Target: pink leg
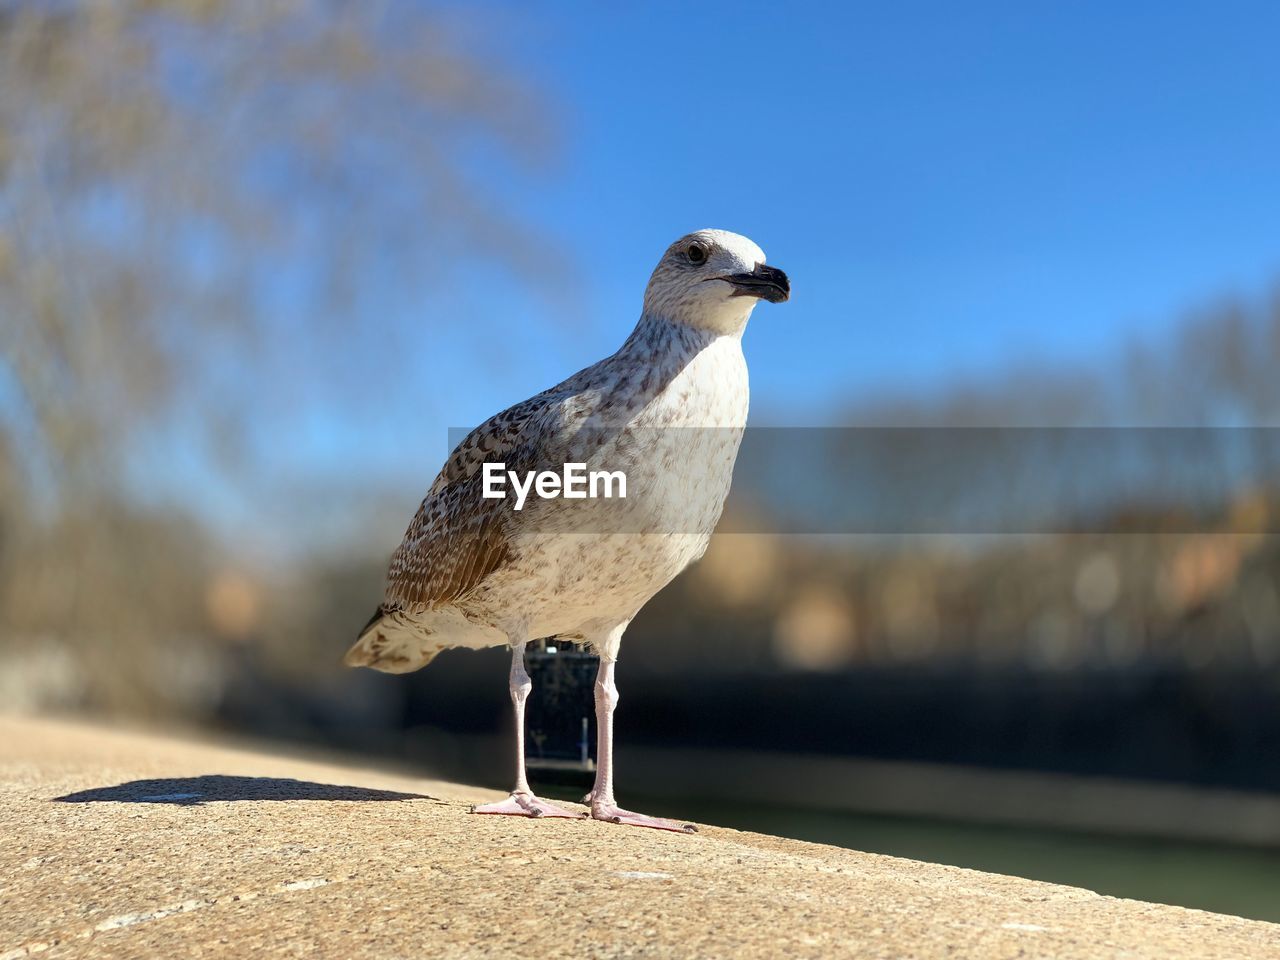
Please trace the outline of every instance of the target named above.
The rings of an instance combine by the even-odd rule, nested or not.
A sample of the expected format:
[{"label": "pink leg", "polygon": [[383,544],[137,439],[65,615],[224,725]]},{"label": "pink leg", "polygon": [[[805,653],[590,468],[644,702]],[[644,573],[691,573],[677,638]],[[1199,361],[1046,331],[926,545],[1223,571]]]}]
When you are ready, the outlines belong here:
[{"label": "pink leg", "polygon": [[613,714],[619,698],[614,679],[615,661],[601,658],[595,688],[595,697],[598,734],[597,755],[597,772],[594,786],[585,801],[590,803],[592,817],[604,821],[686,833],[697,832],[693,825],[644,815],[621,809],[615,802],[613,791]]},{"label": "pink leg", "polygon": [[515,715],[517,756],[516,785],[507,799],[493,803],[474,806],[471,813],[523,816],[530,817],[557,817],[579,819],[585,815],[569,811],[536,797],[530,789],[526,778],[524,738],[524,707],[533,686],[524,666],[525,642],[513,645],[509,687]]}]

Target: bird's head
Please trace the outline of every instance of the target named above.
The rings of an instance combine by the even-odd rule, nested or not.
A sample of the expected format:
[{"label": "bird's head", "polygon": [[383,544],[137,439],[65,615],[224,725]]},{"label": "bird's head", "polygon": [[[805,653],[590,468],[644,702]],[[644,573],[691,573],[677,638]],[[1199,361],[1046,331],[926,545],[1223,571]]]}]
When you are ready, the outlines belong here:
[{"label": "bird's head", "polygon": [[765,254],[756,244],[744,236],[720,230],[706,229],[686,235],[669,247],[653,272],[645,293],[644,308],[647,314],[694,327],[725,333],[740,331],[760,298],[776,303],[788,300],[790,289],[786,273],[765,264]]}]

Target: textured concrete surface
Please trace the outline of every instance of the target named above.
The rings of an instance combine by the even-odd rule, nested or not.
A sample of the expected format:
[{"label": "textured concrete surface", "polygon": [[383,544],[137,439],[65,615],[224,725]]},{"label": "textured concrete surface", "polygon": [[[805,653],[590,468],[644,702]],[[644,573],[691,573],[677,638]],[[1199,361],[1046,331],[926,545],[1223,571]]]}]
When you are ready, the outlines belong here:
[{"label": "textured concrete surface", "polygon": [[22,957],[165,957],[263,956],[356,957],[841,957],[1171,957],[1280,957],[1280,926],[1178,908],[1110,898],[1076,889],[709,827],[691,837],[592,822],[468,816],[469,804],[496,796],[486,791],[231,748],[53,722],[0,719],[0,960]]}]

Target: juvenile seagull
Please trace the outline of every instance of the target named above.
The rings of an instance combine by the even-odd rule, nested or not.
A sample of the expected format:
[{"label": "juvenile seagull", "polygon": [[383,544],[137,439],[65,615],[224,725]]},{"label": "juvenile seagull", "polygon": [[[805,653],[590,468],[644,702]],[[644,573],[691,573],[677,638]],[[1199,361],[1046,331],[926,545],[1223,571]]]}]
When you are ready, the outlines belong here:
[{"label": "juvenile seagull", "polygon": [[[345,663],[397,674],[417,670],[445,648],[511,646],[509,685],[516,719],[516,783],[508,799],[474,808],[475,813],[562,817],[580,816],[536,797],[529,788],[524,762],[524,707],[532,687],[523,662],[529,639],[558,636],[583,640],[600,655],[594,690],[598,734],[596,779],[586,800],[595,819],[679,831],[692,827],[620,809],[613,790],[613,714],[619,698],[613,675],[624,630],[646,602],[704,552],[725,500],[748,411],[748,376],[740,339],[757,301],[783,302],[789,298],[788,277],[766,263],[762,249],[742,235],[705,229],[679,239],[667,249],[648,282],[639,322],[619,351],[547,390],[490,418],[459,444],[436,479],[392,558],[384,600],[346,656]],[[546,467],[572,462],[625,474],[629,500],[608,522],[592,511],[601,500],[529,498],[522,511],[513,512],[510,501],[483,497],[484,463]]]}]

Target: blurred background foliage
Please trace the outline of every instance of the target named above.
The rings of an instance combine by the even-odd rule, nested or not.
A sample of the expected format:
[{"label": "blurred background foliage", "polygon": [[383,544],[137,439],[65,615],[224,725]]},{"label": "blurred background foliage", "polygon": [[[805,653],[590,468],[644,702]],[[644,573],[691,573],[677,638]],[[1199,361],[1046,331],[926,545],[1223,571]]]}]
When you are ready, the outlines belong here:
[{"label": "blurred background foliage", "polygon": [[477,180],[471,157],[479,151],[519,175],[540,169],[554,157],[555,138],[535,90],[458,49],[462,23],[415,6],[388,20],[383,4],[180,2],[0,4],[0,424],[5,566],[3,614],[7,644],[38,653],[69,645],[87,662],[85,695],[101,706],[144,708],[167,684],[168,670],[114,670],[124,652],[136,665],[175,649],[175,634],[196,650],[259,625],[258,588],[236,576],[234,551],[178,498],[167,497],[147,476],[197,458],[230,484],[251,484],[253,449],[333,405],[379,407],[391,396],[367,386],[406,373],[396,359],[431,327],[432,312],[412,327],[361,307],[380,283],[394,282],[423,296],[476,260],[535,282],[560,268],[530,226],[503,212]]},{"label": "blurred background foliage", "polygon": [[[460,775],[502,777],[503,753],[479,767],[467,737],[505,730],[503,669],[494,657],[448,654],[426,674],[400,680],[342,672],[338,658],[379,597],[387,559],[442,454],[443,418],[466,416],[414,358],[474,368],[476,381],[500,379],[518,352],[476,319],[492,308],[476,286],[549,302],[572,329],[582,255],[509,195],[537,192],[561,163],[565,108],[503,50],[503,34],[450,7],[309,0],[122,0],[114,3],[0,2],[0,699],[7,707],[181,721],[379,751]],[[1182,503],[1126,504],[1078,532],[1002,536],[733,533],[717,536],[705,559],[648,606],[627,635],[623,742],[685,735],[644,718],[680,688],[694,728],[701,698],[729,724],[686,740],[698,748],[805,752],[1149,778],[1276,792],[1280,782],[1266,767],[1280,742],[1280,547],[1271,530],[1280,507],[1275,487],[1236,484],[1191,526]],[[926,391],[886,388],[834,398],[836,427],[1273,427],[1280,419],[1280,297],[1244,293],[1185,311],[1093,360],[1009,364]],[[334,410],[358,425],[395,417],[419,474],[379,473],[374,427],[359,450],[329,439],[344,473],[280,472],[283,438],[321,434]],[[726,521],[761,530],[788,506],[775,489],[740,471]],[[1152,749],[1107,754],[1120,732],[1071,726],[1109,703]],[[903,715],[882,733],[857,707],[892,689]],[[1009,708],[995,727],[951,703],[956,690],[980,690],[989,709]],[[734,714],[782,689],[800,692],[767,708],[767,727],[731,726]],[[1036,478],[1036,464],[1007,464],[1029,483],[1088,490],[1091,474]],[[387,287],[418,307],[384,310]],[[1134,677],[1178,679],[1134,694]],[[972,722],[970,748],[949,745]],[[422,747],[423,729],[450,749]],[[269,525],[276,540],[243,535]],[[254,510],[223,523],[245,501]]]}]

